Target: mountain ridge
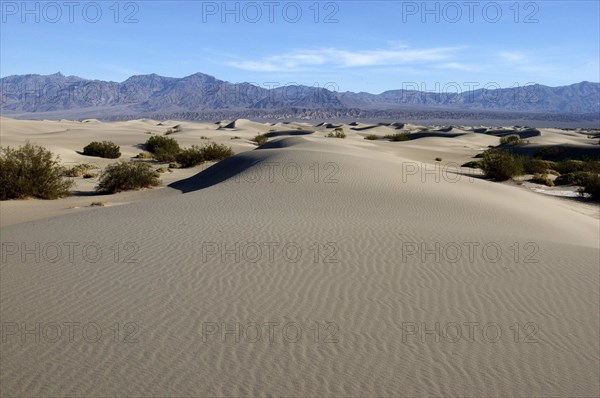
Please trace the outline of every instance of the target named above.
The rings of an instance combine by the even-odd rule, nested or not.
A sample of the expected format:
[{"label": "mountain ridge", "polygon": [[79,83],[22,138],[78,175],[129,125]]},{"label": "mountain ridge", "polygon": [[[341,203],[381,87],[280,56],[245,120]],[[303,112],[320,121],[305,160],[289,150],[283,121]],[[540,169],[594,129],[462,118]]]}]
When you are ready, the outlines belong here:
[{"label": "mountain ridge", "polygon": [[481,88],[460,92],[438,92],[398,89],[386,90],[379,94],[346,91],[342,92],[333,91],[326,88],[302,85],[291,85],[266,88],[250,82],[232,83],[200,72],[180,78],[163,76],[156,74],[134,75],[121,82],[85,79],[77,76],[65,76],[60,72],[50,75],[31,74],[6,76],[0,79],[1,96],[0,110],[4,116],[63,112],[65,116],[75,113],[87,113],[92,118],[108,112],[113,116],[171,112],[175,113],[223,111],[246,111],[257,110],[273,112],[298,108],[306,110],[330,110],[338,114],[355,113],[357,109],[374,113],[385,110],[394,111],[415,108],[436,111],[443,110],[493,112],[520,112],[562,114],[589,114],[600,113],[600,83],[585,81],[564,86],[553,87],[537,84],[521,87],[490,89]]}]

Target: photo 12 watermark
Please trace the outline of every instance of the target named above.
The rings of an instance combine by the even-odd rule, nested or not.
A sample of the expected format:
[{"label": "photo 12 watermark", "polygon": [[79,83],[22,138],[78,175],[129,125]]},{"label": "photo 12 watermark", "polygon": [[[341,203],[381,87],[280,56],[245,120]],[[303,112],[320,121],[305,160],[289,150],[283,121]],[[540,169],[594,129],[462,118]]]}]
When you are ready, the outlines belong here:
[{"label": "photo 12 watermark", "polygon": [[139,251],[139,245],[135,242],[114,242],[109,245],[104,245],[94,241],[82,242],[73,241],[61,242],[42,242],[36,241],[28,242],[22,241],[18,242],[0,242],[0,263],[22,263],[26,264],[53,263],[61,262],[71,264],[75,264],[88,263],[93,264],[103,261],[112,262],[116,264],[135,264],[139,262],[137,255]]},{"label": "photo 12 watermark", "polygon": [[401,331],[401,335],[402,343],[438,343],[442,342],[455,343],[463,341],[471,343],[479,342],[482,343],[496,343],[502,340],[511,341],[515,343],[539,343],[539,333],[540,329],[537,323],[533,322],[529,322],[523,323],[515,322],[509,325],[504,325],[498,322],[457,322],[402,322]]},{"label": "photo 12 watermark", "polygon": [[20,23],[24,24],[31,23],[67,23],[71,24],[80,23],[87,23],[94,24],[102,22],[109,22],[117,24],[135,24],[139,23],[140,2],[126,1],[53,1],[1,1],[0,10],[2,24]]},{"label": "photo 12 watermark", "polygon": [[76,322],[72,321],[46,321],[44,322],[2,322],[0,326],[2,344],[45,344],[68,343],[84,342],[85,343],[99,343],[103,342],[135,344],[139,342],[139,336],[140,328],[138,323],[134,322],[117,322],[106,324],[99,321]]},{"label": "photo 12 watermark", "polygon": [[438,264],[443,262],[453,264],[461,262],[473,264],[476,263],[496,263],[504,259],[512,263],[535,264],[539,263],[539,258],[536,256],[539,252],[539,245],[534,242],[524,242],[526,243],[515,242],[507,246],[496,242],[473,242],[475,241],[451,242],[430,241],[428,242],[408,242],[404,241],[400,243],[401,253],[401,263],[420,262],[424,264]]},{"label": "photo 12 watermark", "polygon": [[424,23],[447,23],[451,24],[463,22],[470,23],[484,22],[489,23],[498,23],[504,21],[520,24],[539,24],[540,2],[521,1],[401,1],[401,23],[417,22]]},{"label": "photo 12 watermark", "polygon": [[313,321],[309,323],[292,321],[280,322],[261,322],[252,321],[248,322],[202,322],[201,334],[203,343],[208,343],[212,342],[221,343],[258,343],[260,342],[272,344],[283,343],[311,343],[315,344],[322,343],[330,344],[339,342],[339,326],[336,322],[325,321],[321,322]]},{"label": "photo 12 watermark", "polygon": [[246,23],[250,24],[265,23],[287,23],[294,24],[304,22],[309,22],[317,24],[335,24],[339,23],[340,2],[324,1],[281,1],[202,1],[201,6],[201,23]]},{"label": "photo 12 watermark", "polygon": [[[304,182],[319,184],[337,184],[339,181],[338,176],[340,169],[339,164],[335,162],[313,163],[306,165],[295,161],[279,162],[274,162],[266,161],[235,175],[234,180],[237,184],[244,183],[255,184],[260,182],[269,183],[282,183],[294,184]],[[264,135],[268,137],[268,133]]]},{"label": "photo 12 watermark", "polygon": [[295,264],[305,259],[315,264],[336,264],[340,262],[339,255],[339,248],[336,242],[314,242],[308,245],[304,245],[297,242],[289,241],[284,242],[268,241],[214,242],[201,242],[201,259],[202,263],[213,262],[218,262],[226,264],[238,264],[243,263],[247,264],[266,263],[282,263]]}]

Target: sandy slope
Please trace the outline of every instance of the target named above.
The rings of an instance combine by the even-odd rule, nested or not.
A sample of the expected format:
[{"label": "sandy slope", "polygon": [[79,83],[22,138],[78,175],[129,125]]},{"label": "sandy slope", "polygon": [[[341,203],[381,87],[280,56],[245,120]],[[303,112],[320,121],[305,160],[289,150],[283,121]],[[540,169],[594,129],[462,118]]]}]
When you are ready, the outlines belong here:
[{"label": "sandy slope", "polygon": [[[449,139],[434,137],[403,143],[368,142],[356,135],[344,140],[325,138],[324,128],[311,135],[276,138],[259,150],[245,151],[238,147],[239,154],[168,188],[172,195],[2,227],[1,316],[6,343],[1,343],[0,386],[2,396],[545,396],[596,396],[600,395],[599,221],[565,206],[562,200],[456,173],[453,168],[435,171],[432,155],[440,153],[444,159],[462,161],[495,138],[470,135]],[[87,328],[87,334],[76,328],[72,339],[65,333],[54,343],[51,323],[77,322]],[[57,257],[48,243],[76,245],[71,259],[66,251]],[[41,258],[21,257],[21,243],[33,248],[39,242]],[[34,329],[37,322],[42,336],[19,335],[22,328]],[[84,252],[83,245],[92,243],[103,252],[95,263],[94,250]]]}]

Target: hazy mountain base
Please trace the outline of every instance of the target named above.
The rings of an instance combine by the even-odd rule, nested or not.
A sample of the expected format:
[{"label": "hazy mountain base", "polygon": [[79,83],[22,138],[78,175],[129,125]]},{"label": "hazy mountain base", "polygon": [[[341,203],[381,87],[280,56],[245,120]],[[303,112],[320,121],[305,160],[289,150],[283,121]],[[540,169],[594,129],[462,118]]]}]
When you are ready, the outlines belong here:
[{"label": "hazy mountain base", "polygon": [[267,122],[284,121],[309,121],[319,122],[323,121],[349,123],[353,121],[360,121],[364,123],[373,123],[398,121],[421,124],[442,125],[494,125],[498,126],[509,125],[517,125],[543,127],[572,128],[600,128],[600,114],[562,114],[540,113],[504,112],[487,112],[448,110],[417,110],[400,109],[378,110],[348,109],[302,109],[294,108],[278,110],[256,110],[252,109],[204,111],[200,112],[160,112],[152,113],[120,114],[113,108],[85,108],[51,112],[19,113],[15,114],[2,112],[2,116],[8,116],[19,119],[42,120],[46,119],[50,120],[67,119],[81,120],[94,118],[103,121],[121,121],[142,119],[165,120],[212,121],[228,119],[232,120],[241,118]]}]

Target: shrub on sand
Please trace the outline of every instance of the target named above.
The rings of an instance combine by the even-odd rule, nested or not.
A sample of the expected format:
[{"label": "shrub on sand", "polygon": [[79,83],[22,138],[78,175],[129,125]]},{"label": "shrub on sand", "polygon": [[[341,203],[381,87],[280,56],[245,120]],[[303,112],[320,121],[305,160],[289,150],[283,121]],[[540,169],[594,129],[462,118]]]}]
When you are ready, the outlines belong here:
[{"label": "shrub on sand", "polygon": [[131,162],[121,161],[107,166],[100,176],[99,184],[96,188],[97,192],[112,193],[116,193],[122,191],[158,186],[160,182],[150,164],[141,162]]},{"label": "shrub on sand", "polygon": [[524,161],[522,157],[501,151],[487,151],[483,153],[483,158],[480,163],[482,169],[486,177],[499,181],[504,181],[517,176],[524,174]]},{"label": "shrub on sand", "polygon": [[0,148],[0,200],[19,199],[30,197],[45,199],[53,199],[70,195],[69,190],[74,182],[64,177],[65,171],[59,161],[59,157],[54,157],[53,153],[40,146],[28,143],[18,148]]},{"label": "shrub on sand", "polygon": [[152,153],[155,159],[162,162],[170,162],[175,161],[175,157],[180,151],[180,147],[178,143],[175,139],[163,136],[151,136],[145,144],[147,150]]},{"label": "shrub on sand", "polygon": [[259,134],[254,137],[253,141],[260,146],[261,145],[262,145],[268,141],[268,137],[265,137],[267,136],[263,134]]},{"label": "shrub on sand", "polygon": [[94,156],[104,158],[115,159],[121,157],[120,147],[114,143],[110,141],[104,141],[100,142],[94,141],[89,144],[83,148],[83,154],[89,156]]}]

